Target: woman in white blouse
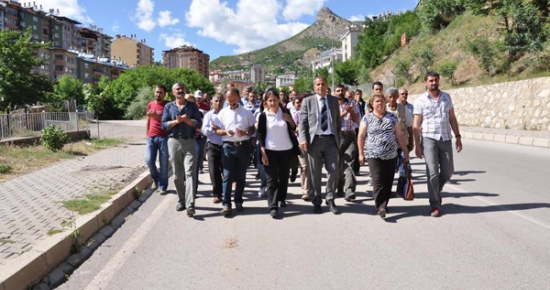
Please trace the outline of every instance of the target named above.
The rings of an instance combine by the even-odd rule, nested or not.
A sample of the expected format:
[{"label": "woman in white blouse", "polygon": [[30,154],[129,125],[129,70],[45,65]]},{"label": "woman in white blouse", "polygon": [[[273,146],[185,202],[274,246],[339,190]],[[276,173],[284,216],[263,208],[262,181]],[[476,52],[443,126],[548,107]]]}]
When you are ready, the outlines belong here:
[{"label": "woman in white blouse", "polygon": [[268,204],[271,216],[276,217],[278,213],[278,207],[286,207],[286,200],[290,170],[290,162],[297,149],[297,143],[292,140],[296,139],[293,132],[296,126],[291,116],[287,110],[281,106],[279,96],[272,89],[266,93],[264,99],[266,107],[260,116],[258,122],[258,141],[260,145],[261,155],[261,160],[264,165],[267,181],[267,186]]}]

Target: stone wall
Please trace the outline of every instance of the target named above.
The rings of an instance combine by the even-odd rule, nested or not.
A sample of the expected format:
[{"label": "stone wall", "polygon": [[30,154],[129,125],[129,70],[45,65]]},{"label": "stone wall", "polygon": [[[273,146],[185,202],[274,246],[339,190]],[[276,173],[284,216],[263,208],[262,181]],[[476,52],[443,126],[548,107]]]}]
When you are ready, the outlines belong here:
[{"label": "stone wall", "polygon": [[[550,77],[541,78],[474,87],[444,90],[450,94],[452,98],[456,116],[460,125],[475,127],[511,129],[536,130],[550,131]],[[414,100],[420,95],[409,95],[409,102],[414,104]]]}]

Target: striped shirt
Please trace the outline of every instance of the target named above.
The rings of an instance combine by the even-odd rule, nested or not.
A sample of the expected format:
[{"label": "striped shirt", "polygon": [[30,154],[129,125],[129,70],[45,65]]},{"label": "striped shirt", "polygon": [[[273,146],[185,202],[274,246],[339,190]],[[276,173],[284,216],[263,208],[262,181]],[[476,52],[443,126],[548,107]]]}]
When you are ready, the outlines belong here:
[{"label": "striped shirt", "polygon": [[447,93],[440,91],[437,101],[435,100],[426,92],[419,97],[415,102],[414,109],[414,114],[422,116],[421,131],[421,136],[424,137],[439,140],[447,141],[452,139],[450,122],[449,117],[449,111],[453,109],[452,101],[450,95]]},{"label": "striped shirt", "polygon": [[393,113],[387,112],[381,119],[372,113],[366,113],[361,122],[367,124],[367,139],[365,147],[365,152],[366,158],[378,158],[384,160],[389,160],[397,157],[397,151],[398,147],[395,132],[395,126],[398,122],[397,118]]}]

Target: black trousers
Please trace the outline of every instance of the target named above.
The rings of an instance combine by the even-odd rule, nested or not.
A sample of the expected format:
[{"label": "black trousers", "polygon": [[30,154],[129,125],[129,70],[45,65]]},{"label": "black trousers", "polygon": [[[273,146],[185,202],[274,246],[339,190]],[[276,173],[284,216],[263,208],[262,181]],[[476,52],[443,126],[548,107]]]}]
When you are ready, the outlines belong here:
[{"label": "black trousers", "polygon": [[209,174],[211,182],[213,186],[213,196],[222,198],[223,187],[222,172],[223,174],[222,157],[223,149],[221,145],[216,145],[212,143],[208,142],[208,145],[206,153],[207,154]]},{"label": "black trousers", "polygon": [[266,153],[270,165],[264,166],[266,175],[268,202],[269,209],[278,209],[278,202],[285,201],[287,196],[291,161],[293,155],[292,150],[281,151],[267,150],[266,148]]},{"label": "black trousers", "polygon": [[393,183],[396,165],[397,157],[389,160],[384,160],[377,158],[369,158],[368,161],[370,173],[372,179],[373,187],[373,194],[375,202],[375,206],[377,210],[386,209],[391,195],[391,190]]}]

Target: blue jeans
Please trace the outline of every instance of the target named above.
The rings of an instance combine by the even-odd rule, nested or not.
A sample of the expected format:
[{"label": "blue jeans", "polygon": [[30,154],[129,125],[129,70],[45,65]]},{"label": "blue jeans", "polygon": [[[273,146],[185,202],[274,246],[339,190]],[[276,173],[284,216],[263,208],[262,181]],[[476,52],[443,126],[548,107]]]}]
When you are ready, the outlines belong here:
[{"label": "blue jeans", "polygon": [[261,161],[261,147],[258,142],[256,151],[257,161],[257,165],[259,173],[261,183],[260,188],[265,188],[267,185],[267,181],[266,177],[265,168]]},{"label": "blue jeans", "polygon": [[[168,137],[166,136],[159,136],[155,137],[151,137],[147,138],[146,152],[145,159],[147,165],[151,174],[151,178],[159,183],[159,188],[162,190],[166,190],[168,185],[168,168],[169,156],[167,143]],[[156,167],[157,151],[160,165],[160,173]]]},{"label": "blue jeans", "polygon": [[[398,149],[397,152],[397,166],[399,174],[399,177],[404,177],[406,176],[405,172],[404,163],[404,152],[400,149]],[[410,164],[410,162],[408,165],[408,169],[409,175],[411,171]]]},{"label": "blue jeans", "polygon": [[223,147],[222,161],[223,169],[223,189],[222,206],[231,208],[232,181],[236,181],[236,185],[234,201],[239,204],[243,204],[243,195],[246,178],[246,172],[250,162],[250,142],[237,146],[230,144],[224,142]]}]

